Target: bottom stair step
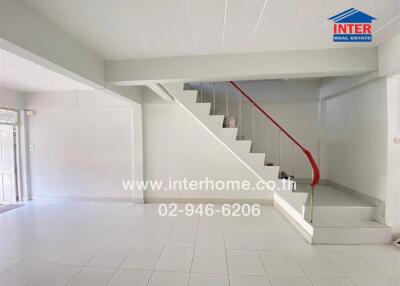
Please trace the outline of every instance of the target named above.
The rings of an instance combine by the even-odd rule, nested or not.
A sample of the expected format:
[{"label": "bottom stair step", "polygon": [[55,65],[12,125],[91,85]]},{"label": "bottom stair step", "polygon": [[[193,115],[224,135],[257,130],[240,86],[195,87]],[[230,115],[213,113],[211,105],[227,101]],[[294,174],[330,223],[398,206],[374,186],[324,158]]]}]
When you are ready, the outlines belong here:
[{"label": "bottom stair step", "polygon": [[392,239],[392,228],[374,221],[365,221],[363,222],[350,222],[346,224],[342,222],[340,224],[313,224],[313,235],[312,242],[318,244],[318,243],[323,244],[379,244],[390,243]]}]

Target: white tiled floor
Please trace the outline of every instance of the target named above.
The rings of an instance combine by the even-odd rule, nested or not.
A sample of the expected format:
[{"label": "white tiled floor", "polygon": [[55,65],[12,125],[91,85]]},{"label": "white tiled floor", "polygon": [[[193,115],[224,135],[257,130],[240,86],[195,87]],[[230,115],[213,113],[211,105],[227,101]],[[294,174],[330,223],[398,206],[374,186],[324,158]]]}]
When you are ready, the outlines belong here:
[{"label": "white tiled floor", "polygon": [[181,286],[213,285],[220,286],[310,286],[400,286],[400,249],[387,245],[368,245],[356,246],[334,245],[309,245],[273,206],[263,206],[261,217],[158,217],[157,205],[134,205],[127,203],[57,203],[31,202],[22,207],[0,215],[0,285],[49,285],[53,286],[62,285],[89,285]]}]

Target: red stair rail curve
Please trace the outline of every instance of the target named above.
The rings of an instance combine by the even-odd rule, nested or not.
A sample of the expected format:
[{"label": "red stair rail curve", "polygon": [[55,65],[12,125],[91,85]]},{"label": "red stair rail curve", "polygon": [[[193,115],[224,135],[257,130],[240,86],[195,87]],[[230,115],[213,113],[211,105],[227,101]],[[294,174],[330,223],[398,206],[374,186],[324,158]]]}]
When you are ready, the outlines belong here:
[{"label": "red stair rail curve", "polygon": [[318,184],[320,178],[320,174],[319,169],[310,151],[306,148],[297,140],[291,135],[272,117],[264,110],[249,96],[234,82],[233,81],[229,81],[240,93],[240,94],[253,104],[261,113],[265,116],[277,127],[297,146],[300,148],[307,158],[311,166],[313,173],[313,177],[310,185],[313,191],[314,187]]}]

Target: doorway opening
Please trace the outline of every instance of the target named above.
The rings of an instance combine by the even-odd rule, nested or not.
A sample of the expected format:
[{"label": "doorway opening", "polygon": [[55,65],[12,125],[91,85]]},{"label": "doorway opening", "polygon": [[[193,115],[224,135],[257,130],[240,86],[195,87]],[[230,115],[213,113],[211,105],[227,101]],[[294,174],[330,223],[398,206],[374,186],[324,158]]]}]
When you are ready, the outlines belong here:
[{"label": "doorway opening", "polygon": [[17,162],[18,154],[18,111],[16,110],[0,108],[0,204],[11,204],[19,201],[18,182],[18,166]]}]

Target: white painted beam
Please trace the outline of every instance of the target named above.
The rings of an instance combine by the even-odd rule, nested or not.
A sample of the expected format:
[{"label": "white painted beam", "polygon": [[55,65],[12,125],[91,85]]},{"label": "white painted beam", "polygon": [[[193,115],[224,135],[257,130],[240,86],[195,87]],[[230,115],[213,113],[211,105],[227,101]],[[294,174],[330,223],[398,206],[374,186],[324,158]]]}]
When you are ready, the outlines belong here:
[{"label": "white painted beam", "polygon": [[108,94],[118,98],[125,101],[126,102],[131,103],[133,102],[141,104],[142,102],[143,87],[139,86],[130,86],[124,87],[120,86],[116,86],[112,84],[106,84],[106,88],[102,90]]},{"label": "white painted beam", "polygon": [[359,76],[354,76],[338,78],[328,78],[323,80],[320,89],[320,99],[325,98],[325,99],[339,95],[340,95],[352,89],[372,81],[377,79],[380,77],[377,71]]},{"label": "white painted beam", "polygon": [[152,90],[152,91],[158,95],[163,99],[166,101],[172,101],[173,99],[173,98],[168,92],[168,91],[163,88],[160,84],[156,83],[150,83],[146,85]]},{"label": "white painted beam", "polygon": [[355,75],[374,71],[378,69],[377,48],[347,48],[312,50],[290,51],[280,51],[246,54],[199,56],[190,56],[167,58],[131,60],[124,60],[106,61],[106,80],[117,85],[136,85],[154,83],[182,82],[216,80],[235,80],[258,79],[290,78]]},{"label": "white painted beam", "polygon": [[76,80],[94,88],[105,87],[104,64],[103,59],[98,56],[84,46],[80,44],[59,28],[43,17],[28,5],[21,0],[0,0],[0,48],[31,61],[42,66]]}]

